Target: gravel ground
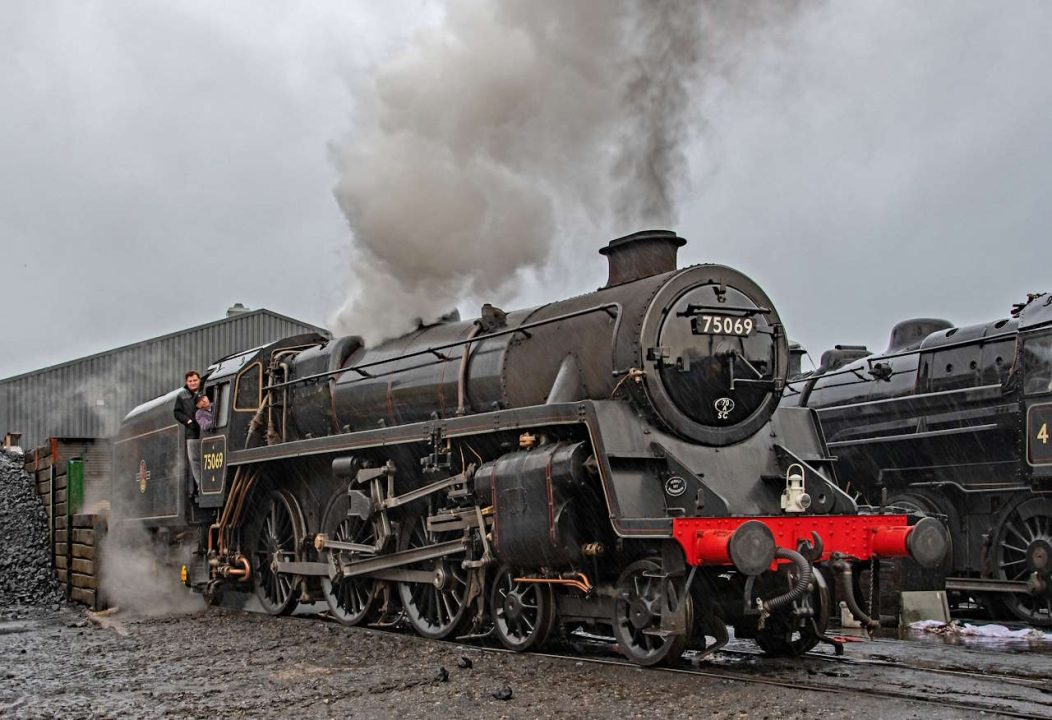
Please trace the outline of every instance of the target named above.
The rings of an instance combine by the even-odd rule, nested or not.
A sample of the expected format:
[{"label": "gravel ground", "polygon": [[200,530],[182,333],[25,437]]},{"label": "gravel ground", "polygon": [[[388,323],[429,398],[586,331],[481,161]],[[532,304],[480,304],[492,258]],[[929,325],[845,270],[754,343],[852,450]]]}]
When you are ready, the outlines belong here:
[{"label": "gravel ground", "polygon": [[48,541],[48,525],[46,512],[36,493],[33,477],[24,471],[21,453],[0,449],[0,607],[15,605],[51,606],[63,602],[63,594],[51,568]]},{"label": "gravel ground", "polygon": [[[537,656],[501,654],[360,628],[347,628],[314,618],[275,618],[216,607],[192,615],[137,619],[119,614],[99,618],[66,608],[0,611],[0,716],[35,718],[156,717],[310,717],[427,718],[443,716],[472,718],[603,717],[716,718],[728,720],[829,717],[848,718],[978,718],[984,715],[922,703],[860,695],[785,689],[711,678]],[[496,699],[505,688],[511,689],[511,699]]]}]

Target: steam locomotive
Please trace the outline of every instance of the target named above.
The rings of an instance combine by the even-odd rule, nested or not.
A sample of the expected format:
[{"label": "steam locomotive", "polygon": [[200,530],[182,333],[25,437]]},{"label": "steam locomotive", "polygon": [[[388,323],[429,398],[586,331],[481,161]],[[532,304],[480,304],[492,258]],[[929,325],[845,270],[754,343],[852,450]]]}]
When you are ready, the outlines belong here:
[{"label": "steam locomotive", "polygon": [[816,408],[831,452],[836,454],[845,490],[876,504],[884,494],[888,504],[942,518],[950,531],[952,549],[942,568],[947,590],[983,601],[993,612],[1040,626],[1052,626],[1052,498],[1052,445],[1049,440],[1052,417],[1052,296],[1041,293],[1015,306],[1009,318],[963,328],[939,319],[912,319],[895,325],[887,350],[874,356],[861,346],[839,346],[824,353],[817,370],[790,383],[784,405]]},{"label": "steam locomotive", "polygon": [[[908,556],[927,566],[940,563],[948,545],[944,528],[929,517],[864,512],[839,486],[811,409],[778,407],[790,366],[786,335],[775,307],[760,287],[738,271],[715,264],[677,269],[676,254],[685,241],[670,231],[645,231],[612,241],[600,251],[609,260],[609,281],[596,292],[513,313],[485,304],[478,319],[463,323],[454,315],[368,349],[358,337],[297,336],[218,360],[201,383],[214,402],[216,429],[201,438],[201,487],[188,478],[181,430],[171,418],[175,392],[130,412],[115,441],[112,528],[143,526],[168,547],[188,545],[180,566],[185,585],[208,595],[251,588],[268,613],[290,613],[298,603],[325,599],[333,617],[347,624],[403,622],[427,638],[491,634],[513,651],[539,648],[560,628],[585,626],[611,631],[624,655],[643,666],[675,660],[687,646],[711,649],[726,641],[728,624],[770,653],[804,653],[825,637],[834,578],[850,590],[854,568],[877,557]],[[850,607],[872,624],[851,591]]]}]

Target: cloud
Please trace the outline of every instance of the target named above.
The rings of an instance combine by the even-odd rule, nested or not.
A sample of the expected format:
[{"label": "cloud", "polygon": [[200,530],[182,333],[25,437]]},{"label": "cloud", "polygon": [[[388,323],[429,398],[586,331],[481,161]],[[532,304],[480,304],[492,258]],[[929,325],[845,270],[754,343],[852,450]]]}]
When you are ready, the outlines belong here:
[{"label": "cloud", "polygon": [[345,127],[350,104],[347,77],[365,72],[372,59],[434,12],[412,0],[379,4],[320,1],[301,6],[248,2],[143,2],[67,3],[42,0],[6,8],[0,38],[7,62],[0,64],[0,94],[6,99],[0,118],[0,304],[20,328],[19,337],[0,354],[0,377],[220,318],[232,302],[267,307],[320,325],[342,295],[347,229],[330,191],[335,176],[328,157],[327,143]]}]

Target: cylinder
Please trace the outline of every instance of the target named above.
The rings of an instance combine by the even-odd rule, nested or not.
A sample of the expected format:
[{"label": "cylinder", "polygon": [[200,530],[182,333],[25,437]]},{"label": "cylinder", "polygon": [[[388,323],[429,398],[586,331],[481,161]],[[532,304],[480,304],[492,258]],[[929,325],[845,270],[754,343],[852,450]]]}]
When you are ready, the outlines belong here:
[{"label": "cylinder", "polygon": [[581,560],[582,540],[592,540],[579,528],[579,489],[585,482],[584,464],[589,454],[588,443],[554,443],[533,449],[508,454],[491,463],[483,465],[475,474],[476,492],[481,502],[494,505],[494,520],[492,540],[495,553],[501,561],[522,568],[546,567],[551,568],[568,568]]}]

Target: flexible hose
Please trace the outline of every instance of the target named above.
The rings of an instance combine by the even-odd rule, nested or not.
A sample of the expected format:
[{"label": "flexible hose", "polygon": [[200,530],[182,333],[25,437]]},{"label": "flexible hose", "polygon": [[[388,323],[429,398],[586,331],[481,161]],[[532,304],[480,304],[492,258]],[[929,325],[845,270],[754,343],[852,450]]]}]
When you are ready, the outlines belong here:
[{"label": "flexible hose", "polygon": [[858,603],[854,592],[853,579],[853,571],[850,563],[843,561],[835,561],[832,568],[837,572],[837,577],[840,588],[840,593],[843,597],[852,616],[870,630],[874,630],[880,628],[880,622],[872,618],[862,610]]},{"label": "flexible hose", "polygon": [[763,602],[763,608],[767,613],[771,613],[800,599],[808,591],[812,581],[813,568],[807,559],[799,553],[793,550],[785,548],[778,548],[775,554],[776,558],[785,559],[794,563],[800,572],[796,583],[788,592]]}]

